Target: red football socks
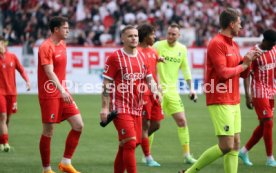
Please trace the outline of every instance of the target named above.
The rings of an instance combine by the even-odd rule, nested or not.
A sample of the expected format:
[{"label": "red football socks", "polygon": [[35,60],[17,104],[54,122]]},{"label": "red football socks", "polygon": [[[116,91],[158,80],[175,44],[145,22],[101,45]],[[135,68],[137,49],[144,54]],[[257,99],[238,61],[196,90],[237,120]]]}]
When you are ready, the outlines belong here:
[{"label": "red football socks", "polygon": [[8,134],[4,134],[0,135],[0,144],[7,144],[8,142]]},{"label": "red football socks", "polygon": [[47,167],[50,166],[50,151],[51,137],[46,137],[48,136],[41,135],[40,142],[40,153],[43,167]]},{"label": "red football socks", "polygon": [[121,147],[119,146],[116,158],[114,164],[114,173],[124,173],[125,167],[124,169],[123,156],[123,147]]},{"label": "red football socks", "polygon": [[126,142],[123,147],[123,157],[124,167],[126,168],[127,172],[128,173],[136,173],[136,161],[135,154],[136,142],[135,140],[131,140],[127,142]]},{"label": "red football socks", "polygon": [[141,146],[144,154],[146,157],[150,155],[149,140],[148,138],[142,138]]},{"label": "red football socks", "polygon": [[263,136],[266,150],[267,156],[272,156],[273,141],[272,139],[273,139],[272,135],[273,131],[273,120],[267,120],[269,121],[264,121],[264,122],[263,126],[264,124]]},{"label": "red football socks", "polygon": [[71,159],[74,152],[78,144],[81,133],[81,131],[76,131],[72,129],[69,133],[67,137],[65,148],[64,155],[65,158]]}]

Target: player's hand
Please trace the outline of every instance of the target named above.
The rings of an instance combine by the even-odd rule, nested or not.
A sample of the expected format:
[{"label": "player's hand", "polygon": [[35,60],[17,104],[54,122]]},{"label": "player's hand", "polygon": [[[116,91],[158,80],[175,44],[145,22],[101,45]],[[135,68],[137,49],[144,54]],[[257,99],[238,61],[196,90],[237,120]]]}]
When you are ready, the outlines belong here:
[{"label": "player's hand", "polygon": [[68,94],[65,90],[61,92],[61,96],[64,102],[70,104],[73,102],[71,97],[69,93]]},{"label": "player's hand", "polygon": [[108,109],[104,108],[106,109],[103,109],[101,110],[100,115],[101,122],[106,122],[107,121]]},{"label": "player's hand", "polygon": [[253,105],[252,99],[251,95],[246,95],[246,105],[248,109],[253,109],[254,106]]},{"label": "player's hand", "polygon": [[163,96],[163,90],[161,86],[159,84],[158,89],[159,93]]},{"label": "player's hand", "polygon": [[158,62],[166,63],[165,62],[165,58],[160,56],[159,58],[158,56]]},{"label": "player's hand", "polygon": [[253,61],[260,56],[261,56],[262,52],[261,50],[251,50],[248,52],[247,53],[244,57],[244,63],[249,64],[251,64],[252,60]]},{"label": "player's hand", "polygon": [[196,93],[194,93],[196,92],[192,90],[192,92],[191,90],[189,96],[190,100],[194,101],[196,103],[198,98]]},{"label": "player's hand", "polygon": [[157,92],[153,94],[154,99],[157,100],[161,105],[162,101],[162,95],[158,90]]},{"label": "player's hand", "polygon": [[31,90],[31,86],[30,82],[26,82],[27,91],[30,91]]}]

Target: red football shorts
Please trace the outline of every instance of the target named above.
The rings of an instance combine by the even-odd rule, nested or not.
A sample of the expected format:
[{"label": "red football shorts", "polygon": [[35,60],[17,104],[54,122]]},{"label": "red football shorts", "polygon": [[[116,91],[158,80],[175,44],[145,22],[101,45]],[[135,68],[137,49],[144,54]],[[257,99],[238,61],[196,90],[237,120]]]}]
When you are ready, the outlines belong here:
[{"label": "red football shorts", "polygon": [[160,121],[165,118],[164,117],[162,109],[160,103],[156,100],[154,99],[153,95],[146,95],[142,98],[144,99],[143,112],[142,111],[143,118],[146,118],[148,120],[156,121]]},{"label": "red football shorts", "polygon": [[274,99],[260,98],[254,98],[252,99],[255,110],[258,116],[258,119],[271,118],[273,117],[274,107]]},{"label": "red football shorts", "polygon": [[7,115],[10,115],[17,112],[17,104],[16,95],[0,95],[0,112],[3,113],[7,113]]},{"label": "red football shorts", "polygon": [[141,116],[139,116],[128,114],[118,114],[118,115],[113,121],[114,124],[117,130],[119,138],[119,142],[120,141],[124,139],[132,137],[136,137],[136,143],[139,144],[141,143],[142,135],[142,120]]},{"label": "red football shorts", "polygon": [[40,106],[41,110],[42,120],[43,123],[59,123],[64,120],[68,119],[70,117],[75,115],[80,114],[80,112],[74,100],[73,103],[69,104],[64,102],[62,98],[54,98],[52,99],[39,99]]}]

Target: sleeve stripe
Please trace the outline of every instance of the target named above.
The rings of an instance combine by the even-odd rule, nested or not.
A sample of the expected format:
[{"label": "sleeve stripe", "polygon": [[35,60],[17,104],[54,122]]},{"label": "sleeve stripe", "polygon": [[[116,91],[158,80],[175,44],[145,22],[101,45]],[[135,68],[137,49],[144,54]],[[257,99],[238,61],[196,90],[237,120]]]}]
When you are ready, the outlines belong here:
[{"label": "sleeve stripe", "polygon": [[115,80],[114,79],[110,77],[103,74],[102,76],[107,79],[111,80]]},{"label": "sleeve stripe", "polygon": [[148,77],[152,77],[152,74],[149,74],[145,77],[147,78]]}]

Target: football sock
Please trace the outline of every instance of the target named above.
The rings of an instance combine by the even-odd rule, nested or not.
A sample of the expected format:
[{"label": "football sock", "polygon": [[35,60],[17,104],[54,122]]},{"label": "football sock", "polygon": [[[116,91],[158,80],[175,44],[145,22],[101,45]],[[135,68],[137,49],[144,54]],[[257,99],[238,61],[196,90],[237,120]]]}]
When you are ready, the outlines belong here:
[{"label": "football sock", "polygon": [[154,139],[154,133],[153,133],[148,137],[149,141],[149,149],[153,148],[152,147],[152,146]]},{"label": "football sock", "polygon": [[0,144],[7,144],[8,142],[8,134],[4,134],[0,135]]},{"label": "football sock", "polygon": [[114,173],[124,173],[125,167],[124,169],[123,156],[123,147],[121,147],[119,146],[118,150],[114,163]]},{"label": "football sock", "polygon": [[185,155],[189,155],[190,154],[189,141],[190,143],[189,135],[189,131],[187,126],[185,127],[178,127],[178,136],[183,150],[183,154]]},{"label": "football sock", "polygon": [[71,159],[65,158],[63,157],[61,161],[62,164],[67,165],[71,164]]},{"label": "football sock", "polygon": [[233,150],[228,153],[224,155],[224,172],[227,173],[237,173],[238,171],[238,151]]},{"label": "football sock", "polygon": [[43,167],[43,171],[45,172],[51,170],[51,166],[46,166],[48,167]]},{"label": "football sock", "polygon": [[146,157],[150,155],[149,143],[149,139],[147,138],[142,138],[141,146],[144,154]]},{"label": "football sock", "polygon": [[249,140],[246,144],[245,146],[248,151],[257,143],[258,143],[261,138],[262,138],[263,134],[263,127],[264,126],[260,125],[258,126],[257,126]]},{"label": "football sock", "polygon": [[204,152],[197,161],[197,162],[192,165],[186,172],[187,173],[195,173],[200,171],[201,169],[210,164],[214,161],[218,159],[219,157],[223,156],[223,154],[218,145],[214,145],[216,146],[211,147]]},{"label": "football sock", "polygon": [[40,153],[43,167],[49,167],[50,165],[50,151],[51,137],[46,137],[48,136],[41,135],[40,142]]},{"label": "football sock", "polygon": [[240,152],[244,154],[246,154],[248,151],[246,147],[245,146],[241,148]]},{"label": "football sock", "polygon": [[123,151],[123,157],[124,167],[126,168],[127,172],[128,173],[136,173],[136,161],[135,154],[136,142],[135,140],[131,140],[129,141],[125,143],[124,142]]},{"label": "football sock", "polygon": [[182,148],[184,155],[185,156],[189,156],[190,154],[190,149],[189,144],[184,144],[183,146],[182,144]]},{"label": "football sock", "polygon": [[64,154],[65,159],[66,158],[71,159],[74,152],[78,144],[81,133],[81,131],[77,131],[72,129],[69,133],[67,137],[66,142]]},{"label": "football sock", "polygon": [[271,120],[266,120],[268,121],[264,121],[263,124],[264,128],[263,133],[263,137],[265,145],[267,156],[271,156],[273,151],[272,152],[273,148],[273,139],[272,135],[273,131],[273,121]]},{"label": "football sock", "polygon": [[273,155],[269,156],[266,158],[269,160],[275,160]]}]

